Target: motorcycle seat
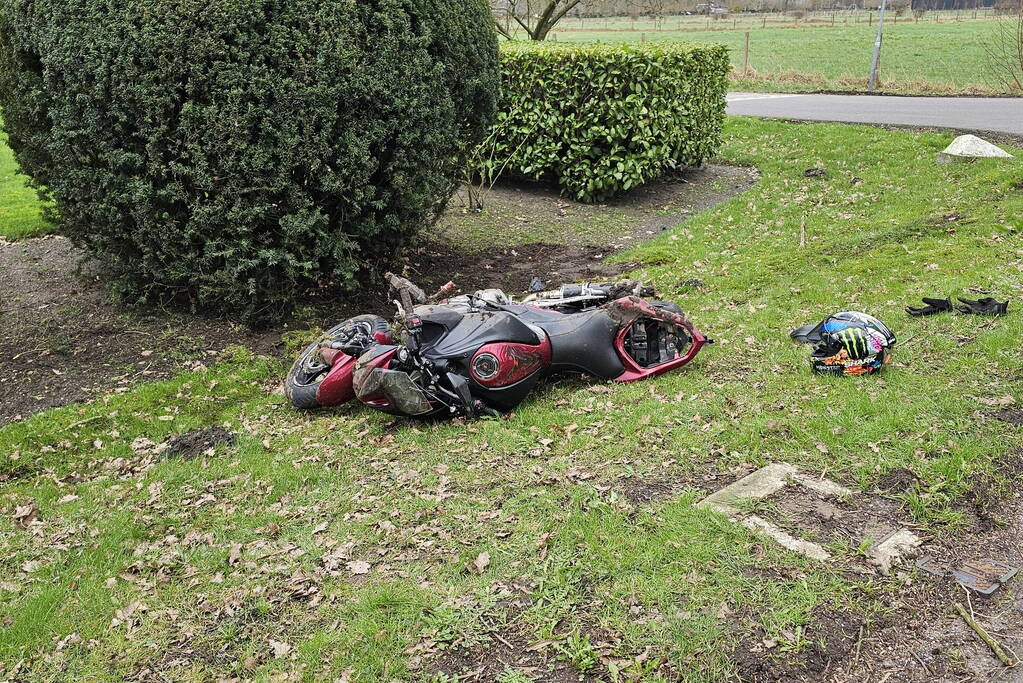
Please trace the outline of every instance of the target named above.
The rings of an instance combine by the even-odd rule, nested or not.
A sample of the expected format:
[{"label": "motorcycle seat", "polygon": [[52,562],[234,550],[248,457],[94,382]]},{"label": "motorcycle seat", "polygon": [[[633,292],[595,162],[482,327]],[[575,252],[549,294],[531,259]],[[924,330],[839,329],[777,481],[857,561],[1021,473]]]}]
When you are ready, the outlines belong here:
[{"label": "motorcycle seat", "polygon": [[625,369],[615,349],[615,339],[620,328],[603,309],[595,309],[578,313],[561,315],[557,317],[535,322],[549,337],[552,353],[552,368],[556,370],[575,370],[589,373],[604,379],[612,379],[621,375]]}]

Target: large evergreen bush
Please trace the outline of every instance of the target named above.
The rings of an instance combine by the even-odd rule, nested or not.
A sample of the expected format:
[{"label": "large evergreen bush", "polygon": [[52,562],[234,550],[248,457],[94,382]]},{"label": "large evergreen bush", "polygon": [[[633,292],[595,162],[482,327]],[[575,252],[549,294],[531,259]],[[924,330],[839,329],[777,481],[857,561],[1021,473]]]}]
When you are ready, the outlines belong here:
[{"label": "large evergreen bush", "polygon": [[680,166],[702,164],[721,144],[729,63],[727,47],[719,45],[571,45],[544,43],[509,43],[501,46],[502,88],[497,121],[492,134],[477,157],[484,177],[501,172],[554,182],[569,196],[584,201],[597,201],[639,185]]},{"label": "large evergreen bush", "polygon": [[168,293],[185,293],[201,307],[213,303],[257,321],[282,314],[300,285],[329,276],[350,282],[366,259],[389,253],[430,220],[451,194],[466,144],[479,140],[491,122],[498,85],[496,36],[486,2],[477,0],[0,0],[0,100],[10,141],[22,168],[56,204],[61,231],[106,261],[129,296],[145,299]]}]

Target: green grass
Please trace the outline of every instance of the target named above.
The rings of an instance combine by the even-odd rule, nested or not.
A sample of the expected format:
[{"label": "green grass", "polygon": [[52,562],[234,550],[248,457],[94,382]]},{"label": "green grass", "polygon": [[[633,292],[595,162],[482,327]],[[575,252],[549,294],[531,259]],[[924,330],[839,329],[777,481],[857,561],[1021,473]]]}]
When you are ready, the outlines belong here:
[{"label": "green grass", "polygon": [[[741,635],[759,627],[784,650],[808,647],[800,630],[819,609],[883,609],[889,583],[843,573],[842,566],[861,561],[851,543],[832,565],[807,561],[714,514],[692,508],[705,474],[727,483],[731,468],[785,460],[862,490],[894,466],[910,467],[923,482],[904,498],[905,514],[937,534],[955,534],[964,493],[1022,445],[1015,428],[987,417],[991,397],[1020,396],[1022,320],[1018,312],[998,320],[952,315],[915,320],[901,310],[922,295],[960,294],[971,285],[1017,301],[1023,260],[1023,166],[1017,159],[937,166],[932,159],[951,136],[883,131],[865,127],[729,119],[721,160],[758,166],[763,177],[751,191],[624,255],[717,341],[687,370],[629,386],[567,380],[540,389],[510,420],[435,424],[400,421],[354,406],[322,414],[295,414],[274,389],[284,366],[240,352],[211,369],[83,405],[57,409],[0,430],[0,625],[0,679],[114,679],[155,669],[175,680],[270,676],[281,671],[328,679],[350,672],[352,680],[425,680],[433,658],[454,646],[483,647],[497,635],[543,644],[572,666],[644,680],[720,680],[733,672],[728,650]],[[894,364],[880,378],[840,379],[811,376],[804,349],[788,342],[787,330],[846,307],[870,311],[890,323],[900,337]],[[140,436],[159,444],[167,435],[217,423],[238,433],[237,443],[190,461],[150,454]],[[648,503],[630,503],[626,483],[675,482],[676,492]],[[27,531],[13,523],[15,506],[38,506],[38,521]],[[590,647],[609,642],[612,665],[595,663]],[[694,275],[706,283],[698,293],[680,285]],[[828,169],[826,178],[802,177],[811,165]],[[368,562],[368,574],[352,574],[348,562]],[[491,560],[479,573],[472,564],[485,551]],[[502,680],[528,680],[511,668]]]},{"label": "green grass", "polygon": [[17,174],[17,166],[10,148],[5,144],[6,138],[0,133],[0,238],[11,240],[41,235],[50,231],[50,226],[41,216],[41,206],[35,191],[27,186],[27,177]]},{"label": "green grass", "polygon": [[[675,30],[670,19],[662,31],[603,31],[597,23],[593,29],[559,31],[558,41],[640,42],[677,41],[696,43],[722,43],[730,48],[733,69],[742,70],[745,32],[750,31],[750,67],[757,75],[752,79],[733,79],[732,89],[799,91],[827,89],[842,90],[865,90],[876,33],[876,24],[842,24],[840,12],[838,26],[818,25],[808,27],[760,28],[760,24],[742,29],[701,30],[697,28]],[[887,92],[910,93],[940,93],[963,92],[992,93],[1006,92],[1006,88],[994,79],[984,43],[994,38],[997,22],[988,20],[936,23],[902,18],[896,25],[886,22],[880,74],[880,89]],[[731,20],[718,22],[731,27]]]}]

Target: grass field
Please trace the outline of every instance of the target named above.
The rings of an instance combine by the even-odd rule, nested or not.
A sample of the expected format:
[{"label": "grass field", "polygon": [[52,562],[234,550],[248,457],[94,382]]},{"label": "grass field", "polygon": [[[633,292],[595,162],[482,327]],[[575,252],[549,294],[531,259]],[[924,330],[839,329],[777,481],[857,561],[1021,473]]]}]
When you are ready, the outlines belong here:
[{"label": "grass field", "polygon": [[[621,29],[604,31],[601,20],[589,20],[589,28],[579,29],[579,22],[569,22],[567,30],[557,30],[557,41],[648,42],[667,41],[723,43],[730,48],[733,68],[742,70],[745,32],[750,31],[750,67],[757,77],[733,81],[733,89],[800,91],[805,90],[865,90],[876,33],[876,24],[859,23],[843,24],[839,13],[835,27],[825,23],[813,25],[760,28],[759,20],[745,28],[732,29],[730,19],[710,24],[721,28],[704,30],[705,23],[685,22],[682,30],[676,30],[677,22],[665,21],[663,30],[627,30],[628,22],[620,22]],[[880,90],[901,93],[1003,93],[1007,89],[991,77],[990,62],[984,46],[994,35],[997,22],[990,20],[912,22],[912,18],[886,24],[881,64]]]},{"label": "grass field", "polygon": [[[907,317],[901,309],[924,295],[964,294],[972,286],[1017,301],[1023,264],[1023,166],[1018,159],[938,166],[932,161],[951,136],[890,132],[864,127],[729,119],[722,161],[758,167],[762,180],[745,194],[624,255],[717,341],[684,371],[630,386],[565,380],[537,392],[510,420],[430,424],[401,421],[354,406],[314,415],[293,413],[276,389],[285,365],[239,352],[212,368],[87,404],[57,409],[0,429],[0,679],[105,680],[160,674],[175,680],[268,677],[281,673],[321,679],[452,681],[452,652],[485,653],[505,640],[607,680],[721,680],[735,672],[730,648],[746,634],[779,643],[771,656],[788,656],[818,646],[804,630],[822,610],[879,612],[896,582],[845,571],[859,561],[856,547],[831,545],[836,561],[817,565],[692,504],[706,475],[728,481],[745,468],[786,460],[864,491],[893,467],[909,467],[921,481],[897,497],[907,519],[940,537],[955,535],[964,518],[963,496],[982,482],[999,481],[998,464],[1022,445],[1018,429],[987,417],[990,406],[1021,397],[1023,318]],[[892,324],[901,339],[894,364],[880,377],[846,380],[815,377],[786,331],[848,306],[869,311]],[[238,438],[190,459],[162,455],[153,447],[173,433],[221,424]],[[498,681],[531,681],[528,671],[509,665]],[[809,166],[828,169],[825,178],[803,177]],[[681,282],[695,276],[704,282],[696,291]]]},{"label": "grass field", "polygon": [[44,234],[50,230],[49,225],[41,218],[41,207],[35,191],[27,186],[27,177],[17,174],[17,167],[10,149],[5,143],[6,138],[0,132],[0,238],[16,239]]}]

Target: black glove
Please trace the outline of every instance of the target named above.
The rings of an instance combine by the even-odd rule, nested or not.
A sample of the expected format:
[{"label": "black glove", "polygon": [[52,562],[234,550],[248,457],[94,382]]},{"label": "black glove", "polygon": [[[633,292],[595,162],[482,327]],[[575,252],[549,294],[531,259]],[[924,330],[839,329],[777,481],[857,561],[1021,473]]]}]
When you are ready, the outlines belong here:
[{"label": "black glove", "polygon": [[998,302],[993,298],[988,297],[977,300],[969,300],[961,298],[957,299],[964,304],[955,306],[956,310],[965,314],[988,315],[1003,315],[1007,313],[1008,301],[1004,302]]},{"label": "black glove", "polygon": [[950,299],[940,299],[924,297],[922,299],[926,306],[917,308],[913,307],[908,307],[904,310],[911,316],[927,316],[945,312],[949,312],[953,310],[953,306]]}]

